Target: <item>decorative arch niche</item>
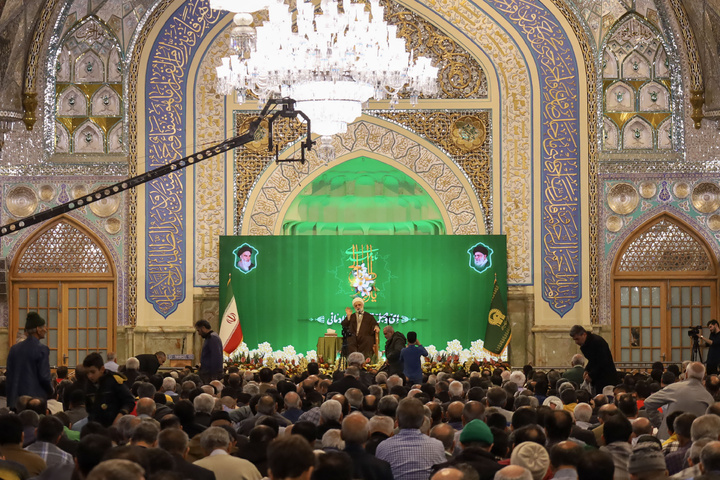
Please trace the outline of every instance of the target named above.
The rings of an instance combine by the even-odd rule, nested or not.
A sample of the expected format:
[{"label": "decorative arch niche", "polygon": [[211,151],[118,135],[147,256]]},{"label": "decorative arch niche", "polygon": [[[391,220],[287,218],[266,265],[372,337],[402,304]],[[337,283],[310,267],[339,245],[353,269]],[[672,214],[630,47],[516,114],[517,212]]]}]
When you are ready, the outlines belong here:
[{"label": "decorative arch niche", "polygon": [[14,256],[10,269],[10,289],[13,293],[10,305],[9,328],[12,340],[20,329],[26,311],[36,310],[46,319],[48,332],[45,342],[50,348],[50,364],[73,366],[82,360],[86,354],[92,351],[115,351],[117,307],[117,272],[113,256],[101,239],[79,222],[69,216],[62,215],[38,229],[25,239]]},{"label": "decorative arch niche", "polygon": [[[385,159],[391,165],[395,165],[419,181],[425,190],[436,196],[436,203],[446,221],[445,225],[448,233],[457,234],[486,234],[482,220],[484,216],[474,192],[461,170],[449,158],[440,156],[428,143],[401,129],[394,129],[366,121],[360,121],[349,125],[347,134],[339,135],[340,141],[336,143],[336,154],[339,160],[347,156],[353,158],[366,152],[372,157]],[[308,162],[301,166],[271,164],[259,178],[246,204],[240,233],[246,235],[276,235],[282,233],[282,220],[285,212],[306,183],[316,177],[324,168],[311,151]]]},{"label": "decorative arch niche", "polygon": [[354,234],[387,235],[436,235],[445,233],[445,225],[441,214],[432,196],[409,175],[392,166],[389,159],[385,162],[362,156],[341,162],[320,173],[294,197],[282,220],[282,233],[293,235],[350,235]]},{"label": "decorative arch niche", "polygon": [[625,240],[618,249],[612,268],[613,316],[612,320],[614,340],[615,358],[622,362],[680,361],[689,359],[692,345],[686,332],[691,326],[705,324],[716,316],[718,291],[717,272],[717,261],[711,247],[693,228],[677,217],[665,212],[647,221]]}]

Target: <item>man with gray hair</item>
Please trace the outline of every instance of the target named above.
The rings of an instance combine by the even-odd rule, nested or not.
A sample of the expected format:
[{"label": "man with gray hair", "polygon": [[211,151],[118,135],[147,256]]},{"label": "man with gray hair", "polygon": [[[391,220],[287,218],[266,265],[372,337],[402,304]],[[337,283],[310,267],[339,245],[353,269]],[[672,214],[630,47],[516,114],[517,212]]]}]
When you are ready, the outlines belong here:
[{"label": "man with gray hair", "polygon": [[688,465],[688,467],[676,474],[671,476],[671,479],[676,480],[685,480],[699,477],[702,473],[700,470],[701,457],[701,452],[705,445],[715,440],[707,438],[702,438],[694,442],[688,451],[686,460]]},{"label": "man with gray hair", "polygon": [[705,388],[703,384],[705,373],[705,366],[699,362],[691,362],[686,369],[686,380],[668,385],[661,390],[649,396],[644,402],[648,417],[658,430],[657,437],[664,441],[669,437],[666,422],[664,422],[660,407],[667,405],[664,411],[664,415],[668,415],[675,411],[681,411],[694,414],[699,417],[703,415],[709,406],[714,403],[713,397]]},{"label": "man with gray hair", "polygon": [[359,389],[355,388],[351,388],[346,391],[345,396],[352,411],[362,411],[363,399],[364,398],[362,393]]},{"label": "man with gray hair", "polygon": [[521,392],[524,388],[526,380],[525,374],[520,370],[515,370],[510,373],[509,381],[517,385],[518,392]]},{"label": "man with gray hair", "polygon": [[332,383],[328,388],[328,392],[334,392],[344,394],[350,388],[357,388],[362,391],[363,395],[369,394],[367,387],[360,380],[360,368],[356,366],[349,366],[345,371],[344,377]]},{"label": "man with gray hair", "polygon": [[593,424],[589,423],[592,416],[592,406],[586,403],[582,402],[576,405],[573,412],[575,418],[575,422],[578,427],[586,430],[590,428]]},{"label": "man with gray hair", "polygon": [[122,372],[128,380],[128,385],[132,385],[135,381],[139,375],[139,360],[135,357],[129,357],[125,363],[124,369]]},{"label": "man with gray hair", "polygon": [[446,458],[449,460],[452,456],[456,446],[456,433],[461,433],[455,431],[455,429],[446,423],[440,423],[431,428],[430,436],[441,441],[445,450]]},{"label": "man with gray hair", "polygon": [[206,427],[210,425],[212,412],[215,405],[215,400],[213,396],[207,393],[203,393],[196,396],[193,401],[193,406],[195,410],[195,422]]},{"label": "man with gray hair", "polygon": [[713,441],[720,439],[720,417],[716,415],[707,414],[696,418],[691,425],[691,439],[693,443],[698,441],[704,438],[708,438]]},{"label": "man with gray hair", "polygon": [[387,391],[390,392],[394,386],[403,386],[403,380],[400,376],[396,375],[392,375],[387,379],[386,383],[387,387]]},{"label": "man with gray hair", "polygon": [[353,478],[360,478],[364,479],[368,478],[380,480],[380,479],[393,480],[391,468],[388,462],[379,459],[365,451],[364,446],[369,437],[368,419],[363,415],[359,413],[352,413],[345,418],[342,423],[342,437],[345,443],[345,447],[344,451],[350,456],[353,462]]},{"label": "man with gray hair", "polygon": [[281,415],[288,420],[294,424],[298,421],[300,416],[304,413],[301,408],[302,404],[302,400],[298,393],[292,391],[285,394],[284,401],[285,410]]},{"label": "man with gray hair", "polygon": [[495,473],[494,480],[533,480],[531,472],[527,469],[521,466],[517,465],[509,465],[499,470]]},{"label": "man with gray hair", "polygon": [[452,381],[449,385],[449,394],[452,401],[462,401],[464,392],[462,383],[458,381]]},{"label": "man with gray hair", "polygon": [[423,404],[415,398],[406,398],[399,402],[397,413],[397,423],[400,430],[396,435],[382,442],[377,446],[376,457],[387,462],[391,465],[393,476],[396,480],[409,480],[419,478],[429,478],[433,465],[445,462],[445,456],[443,444],[438,440],[427,436],[421,433],[420,429],[425,418]]},{"label": "man with gray hair", "polygon": [[158,447],[163,450],[167,451],[172,456],[174,469],[173,470],[178,472],[185,478],[190,478],[198,480],[215,480],[214,473],[204,468],[194,465],[186,460],[187,453],[189,452],[189,439],[186,433],[182,429],[176,428],[168,428],[161,431],[158,437]]},{"label": "man with gray hair", "polygon": [[374,374],[369,373],[364,367],[365,363],[365,359],[364,355],[360,352],[354,352],[349,355],[347,361],[347,366],[357,367],[359,374],[358,378],[361,383],[367,387],[375,383],[375,378]]},{"label": "man with gray hair", "polygon": [[261,418],[268,416],[273,418],[278,422],[279,426],[284,427],[290,425],[290,421],[281,415],[276,410],[276,405],[275,398],[265,393],[259,400],[256,406],[256,414],[247,418],[241,422],[238,427],[238,433],[247,436]]},{"label": "man with gray hair", "polygon": [[400,357],[401,352],[406,344],[406,338],[401,332],[395,331],[393,327],[388,325],[383,328],[383,334],[386,339],[385,348],[386,364],[389,375],[399,375],[403,373],[403,362]]},{"label": "man with gray hair", "polygon": [[369,438],[365,445],[365,451],[371,455],[375,455],[377,446],[383,441],[391,437],[394,432],[394,419],[383,415],[374,415],[369,421],[368,426]]},{"label": "man with gray hair", "polygon": [[333,421],[339,423],[342,418],[342,404],[337,400],[331,399],[324,402],[320,407],[321,421],[327,423]]},{"label": "man with gray hair", "polygon": [[262,476],[256,467],[249,461],[241,458],[229,455],[230,445],[230,437],[228,433],[224,428],[218,427],[210,427],[202,433],[199,443],[207,456],[193,463],[200,467],[213,471],[217,480],[261,480]]},{"label": "man with gray hair", "polygon": [[104,365],[105,369],[113,372],[117,372],[119,367],[118,363],[116,362],[117,358],[117,356],[115,352],[107,352],[106,357],[106,362]]},{"label": "man with gray hair", "polygon": [[561,377],[569,380],[573,382],[578,386],[582,385],[584,378],[584,367],[585,359],[582,354],[575,354],[571,359],[571,368],[566,370]]},{"label": "man with gray hair", "polygon": [[177,385],[177,381],[172,377],[165,377],[162,382],[161,391],[173,401],[173,402],[177,402],[179,399],[179,395],[175,391]]},{"label": "man with gray hair", "polygon": [[720,441],[712,441],[703,448],[700,455],[700,470],[704,474],[695,478],[698,480],[715,480],[720,478]]}]

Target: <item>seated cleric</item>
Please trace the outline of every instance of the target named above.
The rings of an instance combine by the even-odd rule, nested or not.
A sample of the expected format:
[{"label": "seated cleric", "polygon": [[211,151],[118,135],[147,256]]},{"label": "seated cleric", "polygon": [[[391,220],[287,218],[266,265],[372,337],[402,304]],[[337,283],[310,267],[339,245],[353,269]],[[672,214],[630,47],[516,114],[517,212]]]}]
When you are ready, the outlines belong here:
[{"label": "seated cleric", "polygon": [[356,312],[347,316],[342,323],[343,328],[349,332],[348,345],[348,353],[361,352],[367,359],[373,355],[373,348],[375,344],[375,334],[380,331],[378,324],[374,316],[364,311],[364,301],[360,298],[354,298],[352,303]]}]

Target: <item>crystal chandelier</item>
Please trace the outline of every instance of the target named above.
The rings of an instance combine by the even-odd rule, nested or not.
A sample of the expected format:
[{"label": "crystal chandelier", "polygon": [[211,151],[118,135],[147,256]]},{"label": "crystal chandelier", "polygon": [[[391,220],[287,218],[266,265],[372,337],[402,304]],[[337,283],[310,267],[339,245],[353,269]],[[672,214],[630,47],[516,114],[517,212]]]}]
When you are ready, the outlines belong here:
[{"label": "crystal chandelier", "polygon": [[437,92],[437,67],[432,67],[430,59],[423,57],[415,58],[405,50],[405,41],[397,37],[396,27],[387,25],[383,20],[383,9],[377,0],[369,0],[370,12],[363,3],[351,3],[345,0],[342,13],[338,8],[338,1],[322,0],[320,6],[323,13],[316,15],[312,2],[298,0],[295,33],[292,11],[280,0],[249,2],[242,0],[215,0],[220,8],[234,11],[249,10],[248,3],[268,4],[269,20],[256,29],[257,39],[255,43],[246,36],[250,24],[247,20],[247,12],[236,15],[232,36],[236,54],[222,59],[222,64],[217,70],[219,92],[227,95],[237,90],[240,102],[244,102],[247,89],[255,94],[262,105],[273,94],[295,99],[297,108],[310,118],[312,132],[322,136],[344,133],[350,123],[361,115],[362,105],[371,98],[381,100],[390,96],[392,106],[398,103],[398,92],[408,89],[413,106],[420,94],[432,95]]}]

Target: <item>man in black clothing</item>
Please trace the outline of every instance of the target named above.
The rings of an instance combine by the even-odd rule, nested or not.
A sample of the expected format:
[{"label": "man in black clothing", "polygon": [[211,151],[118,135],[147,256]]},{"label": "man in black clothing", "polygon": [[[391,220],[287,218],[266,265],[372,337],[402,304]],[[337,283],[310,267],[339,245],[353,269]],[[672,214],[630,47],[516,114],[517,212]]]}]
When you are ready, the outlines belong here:
[{"label": "man in black clothing", "polygon": [[581,325],[574,325],[570,331],[570,335],[581,350],[587,361],[585,369],[585,379],[589,381],[597,394],[602,393],[603,388],[608,385],[616,385],[618,382],[617,372],[611,352],[605,339],[600,336],[587,331]]},{"label": "man in black clothing", "polygon": [[154,354],[141,354],[136,356],[139,362],[139,366],[138,371],[146,374],[148,377],[156,374],[160,366],[166,362],[167,358],[166,353],[159,351]]},{"label": "man in black clothing", "polygon": [[365,416],[359,413],[353,413],[343,419],[342,424],[342,437],[345,442],[345,451],[351,458],[353,462],[353,478],[368,480],[379,480],[384,479],[389,480],[393,479],[392,471],[389,463],[379,459],[365,451],[364,446],[369,437],[368,420]]},{"label": "man in black clothing", "polygon": [[385,350],[386,361],[388,376],[396,374],[400,376],[403,372],[403,362],[399,355],[404,347],[405,348],[407,342],[405,336],[399,331],[396,332],[392,326],[387,326],[383,328],[383,333],[386,339]]},{"label": "man in black clothing", "polygon": [[91,384],[88,387],[86,402],[89,420],[98,422],[104,426],[109,427],[122,416],[130,413],[135,408],[135,399],[125,383],[126,378],[119,374],[105,370],[103,357],[98,353],[94,352],[86,356],[82,363]]},{"label": "man in black clothing", "polygon": [[332,383],[328,388],[328,392],[336,392],[344,395],[347,390],[351,388],[357,388],[361,390],[364,395],[368,395],[370,390],[359,380],[360,374],[360,369],[355,366],[349,366],[345,371],[345,375],[337,381]]},{"label": "man in black clothing", "polygon": [[460,441],[462,448],[461,452],[448,462],[433,466],[433,471],[438,471],[444,468],[454,466],[461,463],[466,463],[473,467],[478,473],[480,480],[492,480],[496,472],[503,467],[497,463],[494,455],[490,452],[494,439],[493,434],[487,424],[480,420],[476,419],[465,425],[460,434]]},{"label": "man in black clothing", "polygon": [[710,336],[706,338],[701,333],[698,338],[709,347],[706,360],[706,374],[709,375],[718,374],[718,367],[720,364],[720,327],[718,323],[714,318],[708,322],[707,326],[710,331]]},{"label": "man in black clothing", "polygon": [[201,480],[215,480],[215,474],[211,471],[188,462],[185,458],[189,450],[189,441],[188,436],[183,430],[175,428],[170,428],[162,430],[158,436],[158,447],[170,453],[172,457],[174,466],[174,470],[180,473],[185,478]]}]

